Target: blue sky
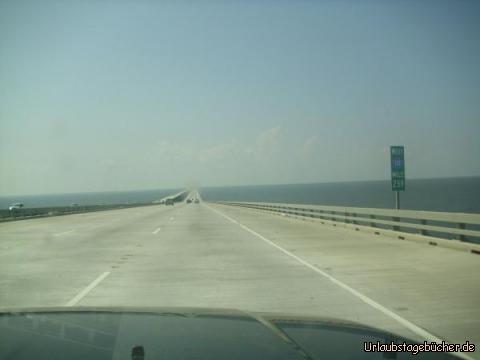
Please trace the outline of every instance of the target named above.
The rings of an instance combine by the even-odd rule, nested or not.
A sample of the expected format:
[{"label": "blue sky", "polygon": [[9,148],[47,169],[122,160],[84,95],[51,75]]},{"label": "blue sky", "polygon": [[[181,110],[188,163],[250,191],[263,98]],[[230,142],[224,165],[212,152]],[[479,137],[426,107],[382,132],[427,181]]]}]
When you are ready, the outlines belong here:
[{"label": "blue sky", "polygon": [[405,144],[407,178],[480,175],[480,41],[480,3],[476,1],[194,1],[177,2],[137,1],[34,1],[0,1],[0,195],[165,188],[193,185],[208,186],[389,179],[388,146]]}]

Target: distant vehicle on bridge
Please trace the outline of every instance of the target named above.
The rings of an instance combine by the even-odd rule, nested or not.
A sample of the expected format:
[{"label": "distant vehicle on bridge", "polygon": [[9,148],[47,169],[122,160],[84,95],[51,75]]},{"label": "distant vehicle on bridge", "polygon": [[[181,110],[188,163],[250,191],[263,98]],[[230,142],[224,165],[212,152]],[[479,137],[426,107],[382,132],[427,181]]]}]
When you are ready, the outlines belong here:
[{"label": "distant vehicle on bridge", "polygon": [[188,204],[192,203],[192,199],[187,199],[186,202]]},{"label": "distant vehicle on bridge", "polygon": [[24,206],[24,204],[22,203],[14,203],[10,205],[8,209],[10,210],[8,211],[14,211],[12,210],[23,208]]},{"label": "distant vehicle on bridge", "polygon": [[174,199],[170,198],[165,200],[165,205],[174,205]]}]

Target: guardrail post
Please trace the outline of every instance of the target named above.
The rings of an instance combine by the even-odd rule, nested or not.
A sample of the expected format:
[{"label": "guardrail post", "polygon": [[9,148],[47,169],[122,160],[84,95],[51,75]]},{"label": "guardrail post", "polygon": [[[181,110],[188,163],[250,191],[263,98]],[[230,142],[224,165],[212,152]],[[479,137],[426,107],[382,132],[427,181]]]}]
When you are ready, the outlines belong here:
[{"label": "guardrail post", "polygon": [[[392,217],[392,220],[398,222],[400,222],[400,218],[398,217]],[[393,227],[394,232],[395,231],[399,231],[400,227],[395,225]]]},{"label": "guardrail post", "polygon": [[[357,225],[357,221],[356,220],[352,220],[352,223],[356,225]],[[352,217],[356,218],[354,217],[356,217],[356,213],[352,213],[352,215],[351,213]]]},{"label": "guardrail post", "polygon": [[[458,240],[462,241],[466,241],[466,236],[462,234],[459,234],[458,236]],[[458,226],[459,229],[464,230],[465,230],[466,226],[465,223],[459,223]]]},{"label": "guardrail post", "polygon": [[345,223],[349,223],[348,219],[347,221],[347,216],[349,216],[349,213],[347,212],[344,213],[345,218],[344,221]]},{"label": "guardrail post", "polygon": [[[372,223],[371,221],[370,226],[374,228],[376,227],[376,224],[373,222]],[[371,214],[370,217],[370,218],[374,220],[375,219],[375,215]]]},{"label": "guardrail post", "polygon": [[[424,229],[421,229],[420,232],[421,236],[422,235],[428,236],[428,231]],[[421,219],[421,223],[422,225],[426,225],[427,223],[428,222],[424,219]]]}]

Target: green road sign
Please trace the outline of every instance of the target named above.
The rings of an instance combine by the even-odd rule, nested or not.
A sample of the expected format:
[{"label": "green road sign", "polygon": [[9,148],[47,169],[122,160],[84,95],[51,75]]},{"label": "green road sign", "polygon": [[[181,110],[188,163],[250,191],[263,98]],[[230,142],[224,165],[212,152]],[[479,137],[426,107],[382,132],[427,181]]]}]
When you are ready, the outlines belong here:
[{"label": "green road sign", "polygon": [[392,191],[405,191],[405,173],[404,150],[404,146],[391,146],[391,152],[390,150],[391,158],[391,177]]}]

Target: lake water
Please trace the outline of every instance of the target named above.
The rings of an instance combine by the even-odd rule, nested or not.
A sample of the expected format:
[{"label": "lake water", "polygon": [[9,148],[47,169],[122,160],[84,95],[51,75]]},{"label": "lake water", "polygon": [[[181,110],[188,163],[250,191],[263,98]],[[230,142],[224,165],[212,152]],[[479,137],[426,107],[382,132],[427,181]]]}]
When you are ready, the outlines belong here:
[{"label": "lake water", "polygon": [[[349,182],[279,185],[246,186],[228,187],[206,187],[199,190],[203,199],[209,201],[241,201],[274,202],[380,208],[394,208],[394,194],[391,190],[390,181],[365,181],[363,182]],[[407,181],[406,190],[401,193],[401,209],[455,212],[480,213],[480,177],[421,179]],[[21,202],[27,207],[70,206],[74,202],[80,205],[105,204],[118,204],[140,202],[151,202],[172,194],[178,193],[181,189],[119,192],[105,192],[23,196],[7,197],[0,197],[0,208],[7,208],[10,203]]]},{"label": "lake water", "polygon": [[[362,182],[349,182],[327,183],[280,185],[251,186],[204,188],[200,190],[202,198],[208,201],[240,201],[289,203],[378,208],[394,208],[395,200],[390,181],[364,181]],[[420,179],[407,180],[406,190],[400,194],[401,209],[453,212],[480,213],[480,177]]]}]

